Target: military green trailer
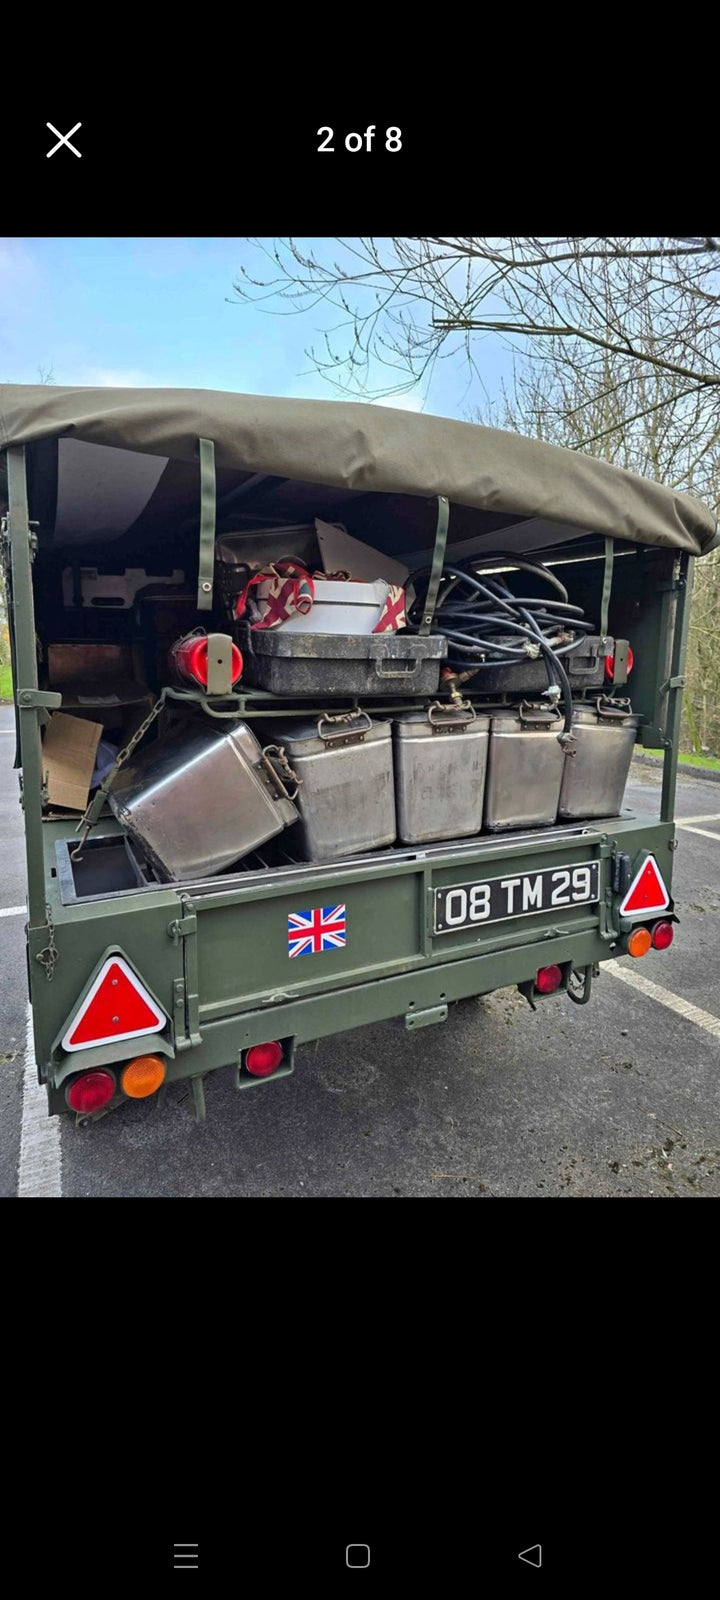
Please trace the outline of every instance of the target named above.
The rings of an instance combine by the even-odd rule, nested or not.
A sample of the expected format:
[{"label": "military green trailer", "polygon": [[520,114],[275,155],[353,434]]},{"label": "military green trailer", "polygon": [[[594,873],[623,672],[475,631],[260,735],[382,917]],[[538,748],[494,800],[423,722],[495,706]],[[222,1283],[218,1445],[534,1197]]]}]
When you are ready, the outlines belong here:
[{"label": "military green trailer", "polygon": [[[27,857],[27,954],[37,1062],[51,1114],[74,1114],[79,1124],[188,1079],[197,1120],[205,1116],[205,1081],[216,1068],[233,1072],[238,1089],[278,1080],[301,1065],[306,1042],[388,1017],[402,1019],[409,1030],[443,1022],[454,1002],[517,984],[531,1003],[587,1002],[600,962],[659,947],[672,936],[673,815],[692,563],[715,542],[715,520],[703,504],[603,462],[528,439],[474,425],[362,404],[274,399],[208,391],[5,386],[2,391],[0,444],[7,482],[3,535]],[[58,708],[109,726],[126,750],[184,714],[270,726],[301,715],[358,710],[357,700],[343,695],[296,704],[241,682],[230,688],[223,646],[206,692],[170,684],[164,666],[172,633],[203,625],[221,641],[215,566],[216,539],[230,527],[302,525],[319,517],[427,576],[421,629],[431,631],[444,564],[493,555],[542,558],[596,625],[613,693],[630,690],[638,744],[665,750],[659,816],[616,814],[382,849],[319,863],[297,858],[289,850],[219,872],[169,881],[138,869],[103,781],[88,809],[49,802],[45,731]],[[291,960],[288,947],[289,918],[310,918],[312,960]],[[312,942],[312,920],[330,906],[344,911],[343,939]],[[514,697],[485,691],[471,676],[462,691],[475,711],[507,709]],[[419,704],[394,688],[373,706],[389,716]],[[104,682],[77,682],[77,662],[89,676],[102,659]]]}]

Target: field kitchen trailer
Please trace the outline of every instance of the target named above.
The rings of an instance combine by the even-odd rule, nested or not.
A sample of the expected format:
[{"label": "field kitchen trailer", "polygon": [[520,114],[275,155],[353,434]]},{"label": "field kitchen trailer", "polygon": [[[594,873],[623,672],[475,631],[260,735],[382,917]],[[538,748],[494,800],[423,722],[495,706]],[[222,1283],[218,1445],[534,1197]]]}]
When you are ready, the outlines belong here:
[{"label": "field kitchen trailer", "polygon": [[[239,1090],[272,1082],[301,1067],[305,1042],[395,1016],[410,1030],[444,1021],[453,1002],[515,984],[531,1004],[587,1002],[603,960],[664,950],[673,939],[674,805],[692,566],[717,540],[713,514],[694,499],[584,455],[489,428],[372,405],[179,390],[6,386],[0,388],[0,489],[27,865],[27,960],[38,1070],[52,1114],[72,1114],[80,1125],[188,1079],[197,1120],[205,1118],[205,1084],[215,1069],[230,1069]],[[624,783],[634,745],[664,749],[660,818],[623,808]]]}]

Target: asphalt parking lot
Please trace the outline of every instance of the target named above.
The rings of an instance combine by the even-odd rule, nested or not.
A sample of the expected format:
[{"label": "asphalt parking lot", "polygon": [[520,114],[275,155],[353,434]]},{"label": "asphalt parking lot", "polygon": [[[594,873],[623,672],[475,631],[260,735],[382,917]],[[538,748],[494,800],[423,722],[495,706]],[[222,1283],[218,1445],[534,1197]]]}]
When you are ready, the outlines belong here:
[{"label": "asphalt parking lot", "polygon": [[[604,966],[588,1007],[574,1007],[563,996],[532,1013],[514,989],[452,1007],[447,1024],[408,1034],[400,1020],[354,1031],[301,1049],[293,1077],[238,1096],[227,1073],[214,1073],[206,1085],[208,1121],[196,1127],[183,1085],[172,1085],[163,1106],[133,1102],[83,1133],[66,1119],[52,1119],[49,1142],[31,1143],[38,1116],[25,1087],[27,1012],[22,902],[24,898],[23,830],[13,770],[12,708],[0,707],[0,1191],[12,1195],[115,1196],[617,1196],[697,1197],[720,1194],[720,784],[682,777],[678,787],[679,840],[674,885],[681,925],[670,951]],[[625,802],[648,814],[659,810],[660,771],[634,766]]]}]

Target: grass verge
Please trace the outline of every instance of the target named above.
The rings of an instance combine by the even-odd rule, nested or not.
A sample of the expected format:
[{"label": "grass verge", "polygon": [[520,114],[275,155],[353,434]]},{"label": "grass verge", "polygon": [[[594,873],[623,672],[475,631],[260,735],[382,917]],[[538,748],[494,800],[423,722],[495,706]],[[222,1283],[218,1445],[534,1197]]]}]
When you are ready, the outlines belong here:
[{"label": "grass verge", "polygon": [[[698,755],[680,753],[679,760],[680,765],[720,771],[720,759]],[[664,753],[661,749],[644,749],[640,748],[638,753],[656,757],[662,757]]]}]

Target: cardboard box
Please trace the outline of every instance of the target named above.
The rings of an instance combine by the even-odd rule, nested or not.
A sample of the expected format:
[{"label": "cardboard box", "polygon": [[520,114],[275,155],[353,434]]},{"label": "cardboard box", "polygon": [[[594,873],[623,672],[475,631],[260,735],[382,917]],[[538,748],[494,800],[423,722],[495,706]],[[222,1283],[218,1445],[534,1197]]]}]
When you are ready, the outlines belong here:
[{"label": "cardboard box", "polygon": [[44,736],[42,755],[43,774],[47,777],[48,800],[51,805],[62,809],[84,811],[87,805],[98,745],[104,725],[58,711],[53,714]]}]

